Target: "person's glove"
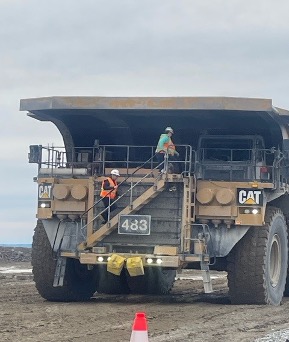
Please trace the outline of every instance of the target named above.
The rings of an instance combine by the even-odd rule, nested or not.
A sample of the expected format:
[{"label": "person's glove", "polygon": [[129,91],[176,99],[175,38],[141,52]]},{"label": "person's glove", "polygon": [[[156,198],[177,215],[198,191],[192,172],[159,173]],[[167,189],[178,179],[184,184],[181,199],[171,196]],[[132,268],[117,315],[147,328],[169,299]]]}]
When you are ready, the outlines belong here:
[{"label": "person's glove", "polygon": [[174,154],[178,157],[179,157],[179,154],[176,150]]}]

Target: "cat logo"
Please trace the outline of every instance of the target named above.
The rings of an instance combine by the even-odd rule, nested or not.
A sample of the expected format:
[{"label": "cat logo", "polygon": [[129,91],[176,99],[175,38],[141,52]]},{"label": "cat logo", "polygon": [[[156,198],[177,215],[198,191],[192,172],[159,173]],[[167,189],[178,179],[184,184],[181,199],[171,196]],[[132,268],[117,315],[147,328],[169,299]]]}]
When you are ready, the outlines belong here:
[{"label": "cat logo", "polygon": [[261,190],[242,189],[238,189],[238,203],[241,205],[262,205],[263,203],[263,194]]},{"label": "cat logo", "polygon": [[39,184],[38,194],[38,198],[41,199],[51,199],[52,193],[52,184],[50,183],[41,183],[43,184]]}]

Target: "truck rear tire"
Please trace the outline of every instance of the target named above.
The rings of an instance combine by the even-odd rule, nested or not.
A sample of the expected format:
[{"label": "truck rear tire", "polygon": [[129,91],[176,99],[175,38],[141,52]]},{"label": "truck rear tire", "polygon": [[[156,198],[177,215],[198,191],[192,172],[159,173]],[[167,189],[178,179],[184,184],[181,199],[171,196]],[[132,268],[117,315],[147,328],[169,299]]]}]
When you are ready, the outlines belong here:
[{"label": "truck rear tire", "polygon": [[96,290],[97,284],[97,274],[95,269],[89,271],[85,265],[81,265],[78,260],[72,259],[67,259],[65,274],[64,279],[64,283],[62,287],[53,287],[54,276],[56,265],[56,258],[54,258],[51,246],[41,220],[38,220],[37,225],[34,232],[32,248],[32,265],[35,285],[40,295],[45,299],[49,301],[60,301],[64,302],[77,301],[86,301],[90,299]]},{"label": "truck rear tire", "polygon": [[120,275],[120,276],[115,275],[107,271],[107,266],[105,265],[100,265],[99,267],[98,265],[99,281],[97,291],[98,293],[111,294],[127,294],[129,293],[129,289],[125,278],[125,271],[123,270]]},{"label": "truck rear tire", "polygon": [[287,270],[287,277],[284,293],[284,297],[289,297],[289,270]]},{"label": "truck rear tire", "polygon": [[[284,293],[284,297],[289,297],[289,241],[288,242],[288,262],[287,275],[285,288]],[[289,227],[289,220],[287,215],[286,219],[287,227]],[[289,239],[289,235],[288,238]]]},{"label": "truck rear tire", "polygon": [[142,276],[131,277],[127,275],[128,282],[131,293],[136,294],[144,294],[163,295],[167,295],[171,290],[173,286],[175,279],[176,274],[176,270],[165,269],[158,267],[146,267],[145,270],[145,274]]},{"label": "truck rear tire", "polygon": [[288,249],[287,234],[287,228],[284,216],[279,208],[268,207],[266,211],[265,220],[265,225],[261,227],[251,227],[244,237],[235,246],[228,256],[228,279],[229,293],[232,304],[264,304],[279,305],[282,300],[284,291],[287,272]]},{"label": "truck rear tire", "polygon": [[130,293],[133,294],[148,294],[148,284],[147,286],[148,281],[146,275],[132,276],[131,277],[128,273],[128,271],[126,275],[128,285],[130,290]]},{"label": "truck rear tire", "polygon": [[147,277],[148,275],[148,286],[149,292],[150,294],[165,295],[169,294],[173,286],[175,279],[176,274],[176,270],[165,269],[158,267],[150,267],[146,270],[148,271]]},{"label": "truck rear tire", "polygon": [[[284,297],[289,297],[289,264],[288,264],[287,275],[286,283],[284,293]],[[289,254],[288,256],[288,263],[289,263]]]}]

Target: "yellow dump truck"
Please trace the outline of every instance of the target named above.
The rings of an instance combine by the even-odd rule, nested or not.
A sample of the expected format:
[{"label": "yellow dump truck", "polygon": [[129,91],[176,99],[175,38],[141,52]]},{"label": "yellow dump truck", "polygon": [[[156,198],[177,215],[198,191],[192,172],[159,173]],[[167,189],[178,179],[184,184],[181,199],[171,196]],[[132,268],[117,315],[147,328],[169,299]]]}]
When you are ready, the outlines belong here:
[{"label": "yellow dump truck", "polygon": [[[176,271],[183,268],[198,268],[202,270],[205,292],[213,292],[209,269],[224,270],[228,272],[229,295],[232,303],[280,304],[284,295],[289,294],[289,281],[287,277],[288,255],[288,236],[287,219],[289,215],[288,185],[289,149],[289,111],[274,107],[270,99],[206,97],[46,97],[20,100],[20,109],[36,120],[53,122],[63,137],[64,146],[30,145],[29,162],[38,164],[38,173],[34,180],[38,183],[37,223],[33,237],[32,260],[34,280],[41,297],[51,301],[88,301],[95,292],[114,294],[132,293],[153,294],[168,294],[174,283]],[[102,215],[105,210],[100,195],[102,183],[113,169],[119,170],[119,195],[116,201],[117,210],[108,210],[108,221],[103,224]],[[157,161],[155,151],[157,142],[166,125],[174,128],[173,140],[179,153],[178,159],[172,160],[165,154],[162,162]]]}]

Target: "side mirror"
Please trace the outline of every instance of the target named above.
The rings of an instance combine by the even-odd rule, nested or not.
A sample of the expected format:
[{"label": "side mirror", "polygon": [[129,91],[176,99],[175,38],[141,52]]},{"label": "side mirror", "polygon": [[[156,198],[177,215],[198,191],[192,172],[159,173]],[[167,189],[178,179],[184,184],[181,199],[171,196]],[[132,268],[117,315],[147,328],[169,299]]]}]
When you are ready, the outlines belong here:
[{"label": "side mirror", "polygon": [[42,151],[42,145],[31,145],[29,146],[29,150],[28,157],[29,163],[41,163]]}]

